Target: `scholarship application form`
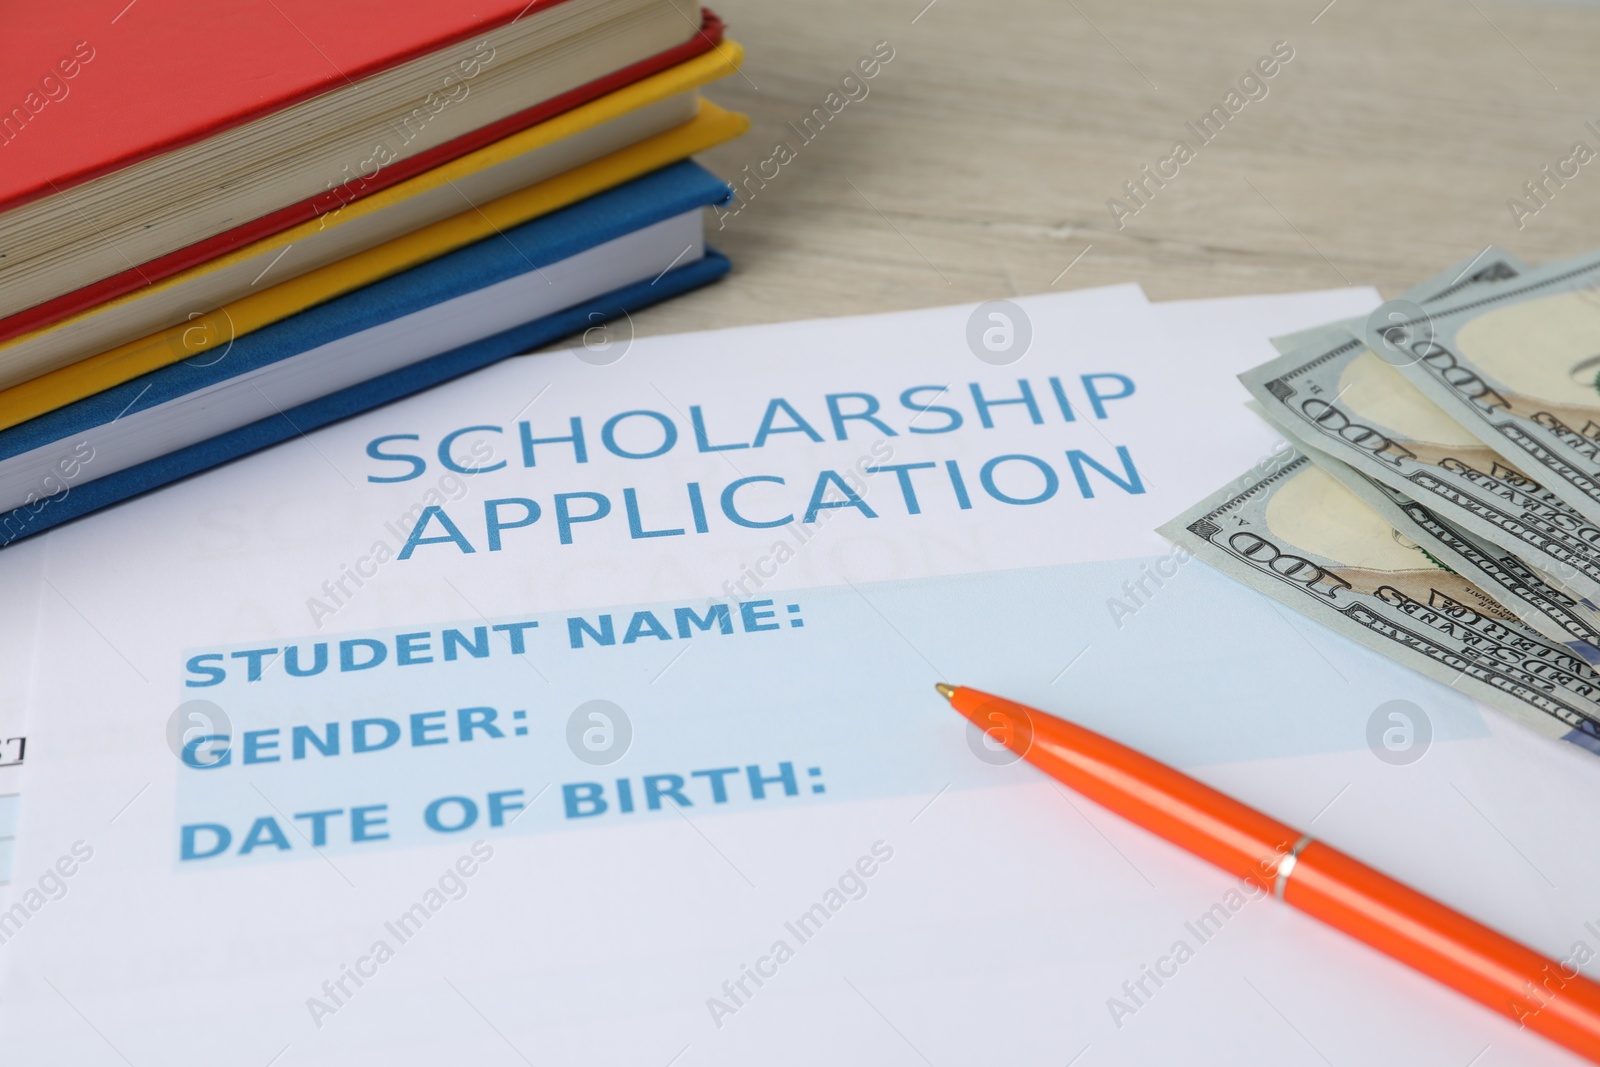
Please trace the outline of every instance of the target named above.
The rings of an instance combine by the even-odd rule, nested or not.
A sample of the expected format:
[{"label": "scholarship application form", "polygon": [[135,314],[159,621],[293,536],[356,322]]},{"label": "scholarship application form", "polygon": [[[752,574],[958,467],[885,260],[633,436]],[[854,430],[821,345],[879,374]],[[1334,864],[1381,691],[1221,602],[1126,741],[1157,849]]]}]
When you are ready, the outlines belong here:
[{"label": "scholarship application form", "polygon": [[[0,553],[0,583],[35,575],[25,778],[9,909],[0,922],[0,1029],[8,1062],[39,1064],[638,1064],[1323,1062],[1566,1063],[1561,1053],[1064,792],[970,731],[932,690],[936,680],[976,685],[1076,718],[1294,821],[1559,957],[1586,936],[1597,860],[1562,844],[1560,813],[1597,796],[1593,769],[1453,693],[1287,613],[1178,553],[1151,531],[1273,450],[1276,437],[1245,410],[1234,373],[1271,356],[1265,336],[1371,309],[1374,294],[1350,291],[1159,309],[1130,286],[978,305],[601,344],[519,358],[97,514]],[[1378,761],[1363,740],[1370,713],[1393,699],[1427,709],[1433,750],[1410,768]]]},{"label": "scholarship application form", "polygon": [[27,755],[26,710],[31,681],[37,596],[40,589],[37,567],[15,566],[7,570],[5,610],[0,610],[0,677],[7,681],[0,688],[0,907],[7,903],[21,808],[21,783]]}]

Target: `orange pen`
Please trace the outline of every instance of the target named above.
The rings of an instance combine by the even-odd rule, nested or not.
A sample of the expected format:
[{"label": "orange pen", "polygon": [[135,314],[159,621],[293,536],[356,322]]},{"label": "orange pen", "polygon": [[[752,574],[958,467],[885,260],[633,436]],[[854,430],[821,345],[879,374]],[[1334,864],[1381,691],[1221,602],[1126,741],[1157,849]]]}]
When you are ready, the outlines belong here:
[{"label": "orange pen", "polygon": [[1600,985],[1366,865],[1162,763],[1095,732],[1043,712],[977,690],[938,683],[937,690],[971,722],[1046,773],[1116,813],[1207,860],[1232,875],[1246,879],[1284,901],[1596,1063],[1600,1063]]}]

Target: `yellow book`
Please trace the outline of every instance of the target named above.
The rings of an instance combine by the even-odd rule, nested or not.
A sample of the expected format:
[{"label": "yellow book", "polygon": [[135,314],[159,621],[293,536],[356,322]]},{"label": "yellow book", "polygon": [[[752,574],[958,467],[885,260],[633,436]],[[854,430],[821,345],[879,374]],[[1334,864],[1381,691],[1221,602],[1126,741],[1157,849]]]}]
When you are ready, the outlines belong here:
[{"label": "yellow book", "polygon": [[[172,325],[69,362],[0,390],[0,429],[8,428],[166,365],[224,348],[229,341],[310,307],[572,203],[741,134],[749,120],[698,98],[694,87],[735,70],[743,55],[739,45],[726,41],[709,52],[317,219],[250,245],[141,291],[0,345],[0,367],[14,351],[46,334],[87,328],[86,321],[129,301],[147,300],[171,288],[221,276],[233,280],[265,263],[264,282],[246,285],[241,296],[200,305],[206,310],[176,314]],[[484,200],[472,193],[493,185],[481,176],[492,173],[499,182],[540,149],[577,138],[653,108],[668,110],[688,92],[692,117],[678,125],[507,194]],[[412,211],[420,202],[436,212],[441,199],[450,200],[454,214],[270,285],[275,267],[309,243],[329,249],[327,234],[358,233],[365,220]]]}]

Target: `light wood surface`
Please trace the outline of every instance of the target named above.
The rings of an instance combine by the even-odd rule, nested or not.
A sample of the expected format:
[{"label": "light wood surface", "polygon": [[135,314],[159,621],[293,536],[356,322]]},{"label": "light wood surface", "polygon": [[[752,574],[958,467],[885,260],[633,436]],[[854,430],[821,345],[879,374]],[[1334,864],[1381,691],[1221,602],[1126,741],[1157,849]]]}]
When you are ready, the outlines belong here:
[{"label": "light wood surface", "polygon": [[[1154,300],[1375,284],[1388,296],[1492,242],[1536,262],[1600,246],[1600,158],[1582,167],[1519,232],[1505,201],[1583,140],[1600,153],[1600,77],[1594,58],[1600,11],[1569,4],[1501,4],[1490,0],[1282,2],[1060,0],[808,2],[714,0],[732,35],[749,51],[745,71],[710,88],[708,96],[753,118],[750,134],[701,158],[718,175],[735,180],[787,143],[796,154],[733,218],[710,223],[711,241],[734,260],[734,272],[722,283],[635,316],[639,335],[944,304],[1137,280]],[[1119,231],[1105,203],[1146,164],[1154,165],[1211,108],[1281,39],[1295,50],[1290,62]],[[896,57],[808,144],[789,126],[819,106],[856,61],[885,39]]]}]

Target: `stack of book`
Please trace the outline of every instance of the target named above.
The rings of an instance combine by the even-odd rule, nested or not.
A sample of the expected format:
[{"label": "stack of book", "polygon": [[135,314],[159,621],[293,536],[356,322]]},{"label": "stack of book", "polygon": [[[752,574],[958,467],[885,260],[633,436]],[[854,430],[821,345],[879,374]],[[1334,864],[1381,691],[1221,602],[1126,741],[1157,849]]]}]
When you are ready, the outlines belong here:
[{"label": "stack of book", "polygon": [[266,0],[223,7],[192,2],[143,5],[66,0],[17,13],[0,85],[0,544],[503,358],[578,332],[721,276],[729,263],[703,242],[702,208],[726,201],[730,190],[687,157],[743,133],[748,121],[699,97],[700,86],[736,71],[743,54],[712,13],[661,0],[485,0],[471,9],[407,0]]}]

